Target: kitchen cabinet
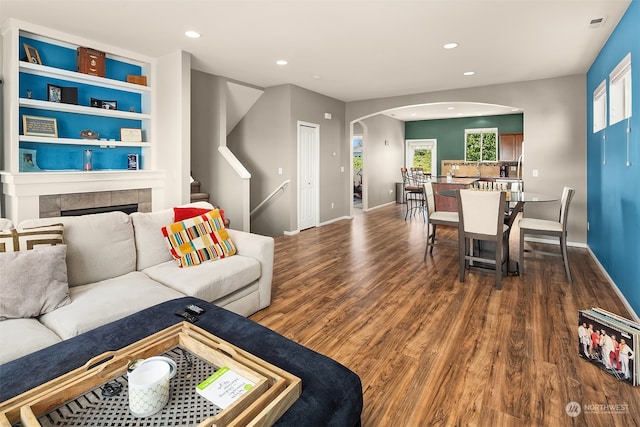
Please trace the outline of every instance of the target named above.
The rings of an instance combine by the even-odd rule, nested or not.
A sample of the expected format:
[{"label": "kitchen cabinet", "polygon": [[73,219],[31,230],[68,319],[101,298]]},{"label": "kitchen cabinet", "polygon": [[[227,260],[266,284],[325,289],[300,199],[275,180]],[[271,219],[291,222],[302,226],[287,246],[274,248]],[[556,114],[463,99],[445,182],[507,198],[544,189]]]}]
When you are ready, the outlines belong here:
[{"label": "kitchen cabinet", "polygon": [[499,135],[499,161],[517,161],[522,152],[522,143],[524,139],[523,133],[504,133]]}]

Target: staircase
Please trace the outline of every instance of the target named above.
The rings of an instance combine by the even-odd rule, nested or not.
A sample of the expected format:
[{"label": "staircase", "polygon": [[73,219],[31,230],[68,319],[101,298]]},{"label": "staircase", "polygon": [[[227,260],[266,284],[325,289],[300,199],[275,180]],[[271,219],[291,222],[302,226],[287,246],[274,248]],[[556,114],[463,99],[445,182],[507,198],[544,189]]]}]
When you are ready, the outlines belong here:
[{"label": "staircase", "polygon": [[202,201],[208,202],[210,197],[209,193],[207,193],[201,192],[200,185],[201,185],[199,181],[194,180],[191,184],[191,193],[190,198],[191,202],[195,202]]}]

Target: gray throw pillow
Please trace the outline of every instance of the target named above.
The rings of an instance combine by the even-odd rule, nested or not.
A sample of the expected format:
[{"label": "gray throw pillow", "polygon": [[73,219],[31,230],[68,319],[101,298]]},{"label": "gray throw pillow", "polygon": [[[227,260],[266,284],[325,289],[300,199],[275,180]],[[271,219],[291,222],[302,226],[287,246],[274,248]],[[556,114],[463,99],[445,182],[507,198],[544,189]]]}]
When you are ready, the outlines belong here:
[{"label": "gray throw pillow", "polygon": [[12,318],[23,318],[36,317],[54,310],[71,302],[67,277],[66,255],[67,245],[62,245],[37,247],[32,250],[0,253],[0,321]]}]

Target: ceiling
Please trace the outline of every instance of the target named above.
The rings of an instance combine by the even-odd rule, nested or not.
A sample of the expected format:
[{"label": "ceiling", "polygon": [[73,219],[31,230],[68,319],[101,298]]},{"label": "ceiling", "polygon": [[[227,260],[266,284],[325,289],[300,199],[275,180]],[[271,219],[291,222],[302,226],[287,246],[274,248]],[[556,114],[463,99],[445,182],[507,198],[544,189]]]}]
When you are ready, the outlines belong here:
[{"label": "ceiling", "polygon": [[[630,0],[314,0],[0,0],[0,18],[12,17],[154,57],[159,57],[181,50],[192,53],[192,68],[264,88],[282,84],[293,84],[346,102],[359,100],[548,78],[585,73],[629,5]],[[511,106],[467,105],[460,103],[409,108],[387,113],[404,120],[512,113]],[[202,34],[199,39],[188,39],[183,33],[188,30],[195,30]],[[454,41],[460,46],[447,50],[442,46]],[[280,58],[289,61],[285,66],[275,65]],[[603,18],[599,25],[591,25],[591,20]],[[472,77],[462,74],[474,70]]]}]

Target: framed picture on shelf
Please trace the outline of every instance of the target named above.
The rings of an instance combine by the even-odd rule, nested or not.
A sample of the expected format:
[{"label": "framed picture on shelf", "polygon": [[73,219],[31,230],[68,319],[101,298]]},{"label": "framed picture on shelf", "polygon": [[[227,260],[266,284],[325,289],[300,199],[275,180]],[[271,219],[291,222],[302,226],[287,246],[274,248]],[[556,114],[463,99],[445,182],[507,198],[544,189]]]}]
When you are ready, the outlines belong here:
[{"label": "framed picture on shelf", "polygon": [[102,103],[101,108],[111,110],[117,110],[117,101],[103,100]]},{"label": "framed picture on shelf", "polygon": [[58,136],[57,122],[56,118],[43,117],[27,115],[23,115],[23,134],[26,136],[36,136],[57,138]]},{"label": "framed picture on shelf", "polygon": [[127,165],[127,169],[130,170],[138,170],[139,168],[139,159],[138,154],[128,154],[127,157],[128,162]]},{"label": "framed picture on shelf", "polygon": [[47,87],[47,100],[51,102],[55,102],[59,103],[62,102],[62,92],[63,88],[52,84],[48,84]]},{"label": "framed picture on shelf", "polygon": [[36,64],[42,65],[42,63],[37,49],[25,43],[23,43],[26,55],[27,61],[31,63]]},{"label": "framed picture on shelf", "polygon": [[142,142],[142,130],[138,128],[121,128],[121,142]]},{"label": "framed picture on shelf", "polygon": [[42,170],[38,167],[36,157],[37,151],[33,149],[29,149],[19,148],[19,171],[22,172],[38,171]]}]

